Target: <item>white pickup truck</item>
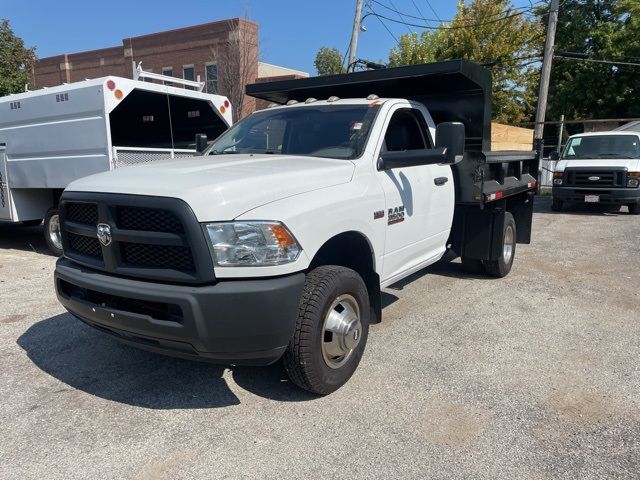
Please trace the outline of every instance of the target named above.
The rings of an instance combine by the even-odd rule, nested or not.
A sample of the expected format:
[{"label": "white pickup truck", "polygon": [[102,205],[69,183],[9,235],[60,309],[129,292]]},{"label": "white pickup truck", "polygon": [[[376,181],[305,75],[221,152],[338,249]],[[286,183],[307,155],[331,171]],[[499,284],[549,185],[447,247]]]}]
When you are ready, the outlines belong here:
[{"label": "white pickup truck", "polygon": [[561,156],[554,152],[551,159],[558,160],[553,176],[552,199],[552,209],[559,212],[567,202],[597,203],[615,206],[627,205],[630,213],[636,215],[640,213],[640,133],[633,131],[610,131],[574,135],[569,138]]},{"label": "white pickup truck", "polygon": [[220,136],[200,158],[161,162],[88,177],[70,184],[60,201],[64,257],[58,261],[54,279],[59,300],[78,319],[129,344],[165,354],[229,364],[270,364],[282,358],[291,381],[317,394],[329,394],[350,379],[363,354],[371,323],[381,321],[381,289],[439,260],[449,249],[459,254],[465,267],[500,278],[510,272],[517,243],[529,243],[539,158],[535,152],[487,152],[491,116],[490,75],[484,68],[464,60],[377,71],[250,85],[247,93],[282,104],[249,115]]}]

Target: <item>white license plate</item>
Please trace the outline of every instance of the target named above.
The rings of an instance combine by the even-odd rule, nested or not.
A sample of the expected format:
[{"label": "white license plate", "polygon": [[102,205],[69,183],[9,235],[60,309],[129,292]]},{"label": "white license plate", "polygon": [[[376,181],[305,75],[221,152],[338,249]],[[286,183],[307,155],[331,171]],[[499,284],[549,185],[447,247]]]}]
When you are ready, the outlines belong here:
[{"label": "white license plate", "polygon": [[585,195],[585,200],[584,198],[585,203],[599,203],[599,195]]}]

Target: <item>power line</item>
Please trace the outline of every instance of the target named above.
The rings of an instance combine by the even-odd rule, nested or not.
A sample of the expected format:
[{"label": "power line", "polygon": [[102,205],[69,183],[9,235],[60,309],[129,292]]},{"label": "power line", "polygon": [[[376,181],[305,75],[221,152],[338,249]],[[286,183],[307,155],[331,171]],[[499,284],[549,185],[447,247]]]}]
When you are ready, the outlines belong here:
[{"label": "power line", "polygon": [[412,31],[406,23],[405,19],[402,14],[397,8],[393,2],[393,0],[389,0],[392,6],[394,11],[398,14],[399,17],[405,25],[410,34]]},{"label": "power line", "polygon": [[557,54],[559,55],[554,55],[554,58],[558,59],[574,61],[581,62],[587,62],[605,64],[612,65],[631,66],[640,67],[640,63],[636,63],[632,62],[624,61],[609,60],[593,58],[580,58],[568,56],[561,54]]},{"label": "power line", "polygon": [[406,22],[402,22],[378,13],[374,11],[370,6],[370,15],[396,23],[411,26],[418,28],[433,30],[437,30],[441,29],[448,30],[464,29],[493,24],[528,13],[529,10],[521,11],[511,14],[508,13],[504,16],[491,21],[476,23],[468,23],[464,25],[456,26],[442,26],[434,27],[426,25],[422,25]]},{"label": "power line", "polygon": [[427,5],[428,5],[438,21],[442,22],[442,21],[437,13],[429,0],[426,0]]},{"label": "power line", "polygon": [[414,0],[411,0],[411,4],[412,3],[414,7],[422,18],[425,18],[424,15],[418,6],[415,2]]},{"label": "power line", "polygon": [[397,37],[396,37],[382,20],[378,15],[373,14],[373,12],[371,12],[371,15],[375,16],[379,21],[392,38],[394,39],[399,46],[401,46],[401,44]]},{"label": "power line", "polygon": [[[543,0],[539,0],[535,4],[531,2],[531,7],[526,7],[511,9],[487,16],[487,18],[499,21],[505,18],[511,18],[512,16],[523,15],[534,12],[536,8],[547,3]],[[372,2],[385,9],[395,13],[401,17],[403,21],[405,17],[426,22],[432,22],[451,23],[456,19],[443,20],[436,15],[436,19],[423,16],[418,16],[399,11],[391,1],[394,8],[390,7],[378,0],[368,0],[369,4]],[[492,23],[494,21],[490,21],[485,23],[472,24],[468,24],[463,27],[447,27],[450,28],[464,28]],[[407,25],[422,28],[435,28],[406,22]],[[391,19],[389,20],[394,21],[397,23],[402,23],[395,20]],[[417,7],[414,0],[411,0],[413,4]],[[368,9],[373,10],[372,6],[370,5]],[[418,12],[422,15],[422,14],[418,8]]]}]

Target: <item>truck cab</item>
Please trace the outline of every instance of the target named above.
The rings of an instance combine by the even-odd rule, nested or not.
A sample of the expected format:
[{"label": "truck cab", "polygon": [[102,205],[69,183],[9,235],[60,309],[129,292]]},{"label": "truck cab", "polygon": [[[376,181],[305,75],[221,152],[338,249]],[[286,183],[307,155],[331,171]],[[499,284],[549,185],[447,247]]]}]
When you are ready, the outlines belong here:
[{"label": "truck cab", "polygon": [[370,325],[382,320],[381,289],[441,259],[448,250],[462,257],[463,267],[494,277],[506,277],[514,262],[517,243],[530,243],[533,200],[537,185],[538,155],[534,152],[483,152],[490,134],[490,76],[484,68],[461,60],[399,69],[250,85],[246,92],[275,104],[243,119],[219,136],[200,157],[154,163],[87,177],[71,184],[62,195],[60,216],[64,257],[56,263],[55,284],[59,301],[78,319],[131,345],[165,354],[219,363],[265,365],[281,359],[293,383],[316,394],[329,394],[344,384],[354,372],[364,352]]},{"label": "truck cab", "polygon": [[561,154],[554,156],[558,161],[554,171],[552,192],[553,198],[552,208],[559,212],[568,202],[592,203],[618,206],[627,205],[631,214],[640,214],[640,133],[632,131],[608,131],[610,132],[587,133],[571,136]]}]

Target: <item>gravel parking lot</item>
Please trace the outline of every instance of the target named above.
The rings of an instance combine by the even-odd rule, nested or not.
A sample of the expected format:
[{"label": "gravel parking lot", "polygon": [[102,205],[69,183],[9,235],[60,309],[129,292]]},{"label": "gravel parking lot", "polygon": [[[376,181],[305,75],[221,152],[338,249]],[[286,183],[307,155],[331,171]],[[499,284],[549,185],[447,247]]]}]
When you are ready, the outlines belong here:
[{"label": "gravel parking lot", "polygon": [[54,259],[46,254],[40,230],[0,226],[0,479],[11,478],[323,478],[640,478],[640,217],[596,208],[551,213],[549,198],[539,198],[534,219],[534,244],[518,247],[514,269],[506,279],[488,279],[463,274],[457,261],[439,263],[386,291],[383,323],[373,326],[364,358],[353,379],[337,393],[320,399],[290,386],[280,367],[231,369],[169,358],[124,346],[70,317],[57,303],[52,286]]}]

